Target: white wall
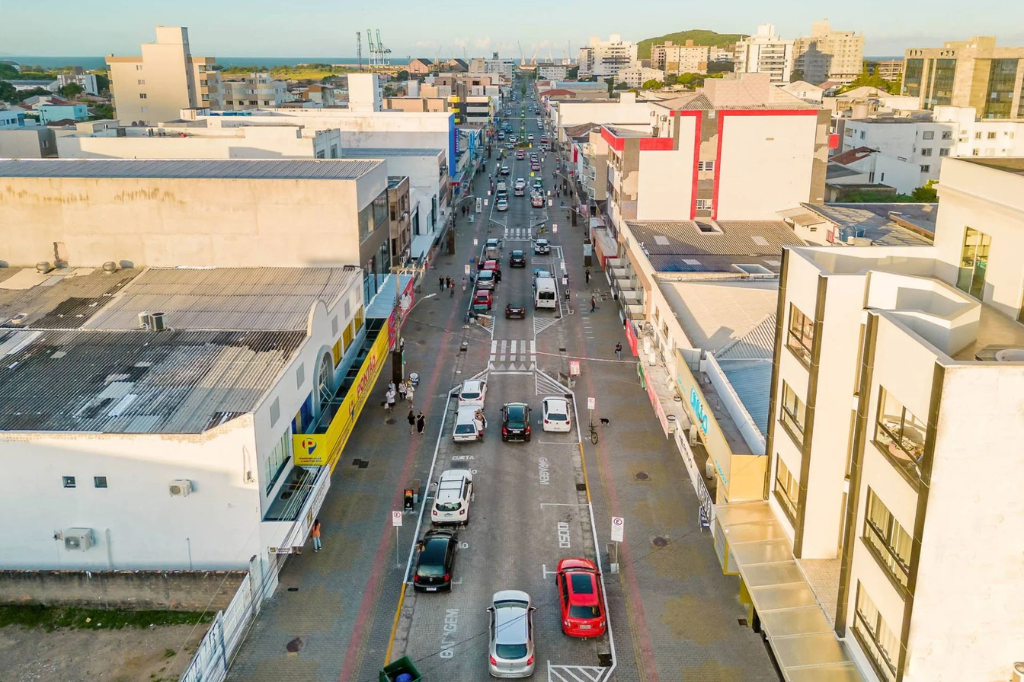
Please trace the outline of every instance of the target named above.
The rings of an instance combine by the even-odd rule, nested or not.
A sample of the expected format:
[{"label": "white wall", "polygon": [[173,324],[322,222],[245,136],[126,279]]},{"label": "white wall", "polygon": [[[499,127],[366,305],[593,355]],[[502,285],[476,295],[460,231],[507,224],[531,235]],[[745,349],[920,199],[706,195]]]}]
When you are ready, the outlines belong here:
[{"label": "white wall", "polygon": [[57,138],[58,155],[62,158],[128,158],[157,159],[315,158],[317,150],[324,149],[324,158],[330,158],[330,146],[334,145],[336,152],[340,155],[341,141],[339,131],[322,131],[316,136],[304,136],[301,128],[291,126],[243,128],[240,136],[191,135],[182,138],[170,132],[167,136],[140,137],[92,136],[61,136]]},{"label": "white wall", "polygon": [[694,123],[690,116],[681,123],[683,129],[680,134],[679,150],[653,151],[640,151],[639,156],[639,170],[637,174],[637,220],[690,220],[693,201],[694,147],[692,143]]},{"label": "white wall", "polygon": [[[588,123],[603,124],[651,124],[654,120],[650,115],[651,107],[645,103],[638,103],[623,95],[626,101],[618,102],[558,102],[556,126],[560,129]],[[559,139],[564,142],[564,131],[559,130]]]}]

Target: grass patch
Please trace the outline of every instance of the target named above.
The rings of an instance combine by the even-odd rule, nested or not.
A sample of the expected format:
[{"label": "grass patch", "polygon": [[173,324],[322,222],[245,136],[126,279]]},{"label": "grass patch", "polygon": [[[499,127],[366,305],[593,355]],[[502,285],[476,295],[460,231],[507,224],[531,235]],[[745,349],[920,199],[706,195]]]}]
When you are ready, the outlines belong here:
[{"label": "grass patch", "polygon": [[60,628],[94,630],[101,629],[146,628],[152,625],[159,626],[202,623],[211,623],[216,614],[169,611],[130,611],[49,607],[34,605],[0,606],[0,627],[11,625],[19,625],[28,628],[37,628],[49,631]]}]

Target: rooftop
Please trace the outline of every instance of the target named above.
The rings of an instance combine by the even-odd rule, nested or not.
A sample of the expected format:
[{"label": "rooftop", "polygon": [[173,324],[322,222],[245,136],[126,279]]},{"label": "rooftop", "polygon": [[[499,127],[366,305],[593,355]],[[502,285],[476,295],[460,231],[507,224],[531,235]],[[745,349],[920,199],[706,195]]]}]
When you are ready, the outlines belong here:
[{"label": "rooftop", "polygon": [[0,177],[19,178],[155,178],[223,179],[354,180],[373,170],[378,164],[371,161],[335,160],[193,160],[85,159],[29,159],[25,160],[0,160]]},{"label": "rooftop", "polygon": [[393,157],[412,156],[437,157],[445,153],[443,149],[398,147],[392,148],[367,148],[347,147],[340,150],[340,154],[342,159],[368,159],[384,157]]},{"label": "rooftop", "polygon": [[833,156],[828,159],[830,163],[836,163],[844,165],[858,161],[878,151],[865,146],[861,146]]},{"label": "rooftop", "polygon": [[773,352],[775,329],[771,328],[768,336],[757,341],[748,338],[746,343],[752,347],[745,354],[736,344],[758,329],[766,318],[775,316],[778,297],[778,280],[732,281],[679,281],[659,277],[657,281],[672,309],[674,315],[693,346],[715,354],[733,351],[731,357],[770,358]]},{"label": "rooftop", "polygon": [[835,180],[846,177],[850,177],[863,175],[867,175],[867,171],[861,171],[855,170],[835,161],[831,161],[827,164],[826,171],[826,180]]},{"label": "rooftop", "polygon": [[931,244],[934,237],[937,204],[931,203],[827,204],[821,205],[805,203],[801,206],[807,211],[831,222],[843,232],[843,240],[847,235],[869,238],[873,244],[892,246],[897,245],[918,246]]},{"label": "rooftop", "polygon": [[970,157],[961,159],[961,160],[981,166],[1021,176],[1024,176],[1024,158],[1020,157],[997,159],[977,159]]},{"label": "rooftop", "polygon": [[[310,309],[319,300],[329,307],[362,278],[357,268],[124,269],[109,273],[85,267],[42,274],[32,269],[4,268],[0,270],[0,390],[0,430],[85,431],[108,433],[199,433],[255,410],[305,339]],[[158,332],[139,329],[139,312],[163,311],[168,331]]]}]

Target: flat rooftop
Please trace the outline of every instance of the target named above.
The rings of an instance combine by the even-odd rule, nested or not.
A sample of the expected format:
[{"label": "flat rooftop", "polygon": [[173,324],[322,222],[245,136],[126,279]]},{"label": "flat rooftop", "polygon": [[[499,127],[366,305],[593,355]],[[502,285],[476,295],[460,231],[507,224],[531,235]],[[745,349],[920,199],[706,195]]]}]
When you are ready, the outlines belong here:
[{"label": "flat rooftop", "polygon": [[194,159],[180,160],[130,159],[28,159],[24,160],[0,160],[0,177],[17,178],[141,178],[164,179],[226,179],[355,180],[374,170],[380,162],[371,161],[303,159],[287,160],[202,160]]},{"label": "flat rooftop", "polygon": [[443,149],[425,148],[411,148],[407,147],[385,148],[376,147],[370,148],[347,147],[340,150],[341,159],[369,159],[387,157],[418,156],[429,157],[436,157],[445,153]]},{"label": "flat rooftop", "polygon": [[925,204],[883,203],[873,204],[851,203],[816,204],[802,203],[802,208],[806,212],[830,222],[840,230],[840,239],[850,236],[871,239],[873,244],[888,246],[927,246],[933,243],[938,204]]},{"label": "flat rooftop", "polygon": [[999,159],[976,159],[972,157],[960,158],[960,160],[981,166],[1017,175],[1024,176],[1024,158],[1019,157]]},{"label": "flat rooftop", "polygon": [[[310,308],[319,300],[329,307],[362,281],[357,268],[210,268],[126,269],[109,273],[93,268],[73,268],[40,273],[33,269],[0,267],[0,430],[119,433],[200,433],[255,410],[305,340]],[[139,313],[163,311],[167,331],[140,330]]]}]

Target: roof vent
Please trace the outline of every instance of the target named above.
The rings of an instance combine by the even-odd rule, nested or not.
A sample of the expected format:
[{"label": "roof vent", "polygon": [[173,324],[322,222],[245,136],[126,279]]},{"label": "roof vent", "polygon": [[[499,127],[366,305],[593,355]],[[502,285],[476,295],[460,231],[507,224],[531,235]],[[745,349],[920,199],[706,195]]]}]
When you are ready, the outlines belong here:
[{"label": "roof vent", "polygon": [[150,315],[148,311],[143,311],[138,313],[138,317],[139,329],[145,330],[149,328],[150,322]]},{"label": "roof vent", "polygon": [[117,265],[114,261],[109,261],[104,263],[102,267],[104,272],[108,273],[112,273],[117,271]]},{"label": "roof vent", "polygon": [[149,319],[149,327],[152,331],[157,332],[165,331],[166,327],[165,317],[165,313],[161,312],[155,312],[150,314]]},{"label": "roof vent", "polygon": [[53,270],[53,266],[49,262],[45,261],[40,261],[42,262],[37,262],[35,266],[38,272],[44,274],[49,272]]}]

